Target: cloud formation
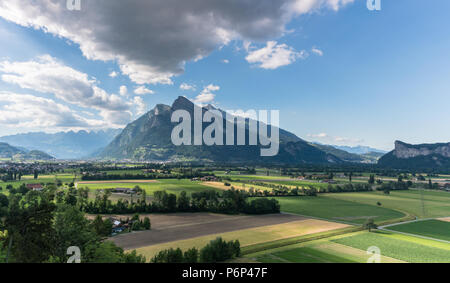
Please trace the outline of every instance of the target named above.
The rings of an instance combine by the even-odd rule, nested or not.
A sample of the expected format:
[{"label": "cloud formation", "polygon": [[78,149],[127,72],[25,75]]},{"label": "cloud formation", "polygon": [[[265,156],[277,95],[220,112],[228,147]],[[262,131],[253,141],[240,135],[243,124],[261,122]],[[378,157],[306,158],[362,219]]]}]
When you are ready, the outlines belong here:
[{"label": "cloud formation", "polygon": [[0,92],[0,124],[5,127],[27,129],[34,129],[51,128],[64,130],[65,129],[88,128],[100,128],[111,125],[97,119],[88,119],[81,116],[66,106],[55,102],[54,100],[27,94],[20,94],[9,92]]},{"label": "cloud formation", "polygon": [[138,84],[172,84],[172,77],[182,73],[186,62],[198,60],[207,56],[214,50],[235,40],[262,42],[284,35],[286,25],[294,17],[319,10],[323,8],[337,10],[354,0],[288,0],[270,1],[248,0],[153,0],[149,1],[139,0],[118,1],[104,0],[82,0],[81,11],[71,11],[66,8],[66,0],[43,0],[39,1],[19,0],[2,0],[0,4],[0,17],[23,26],[39,29],[70,40],[78,44],[84,56],[90,60],[116,61],[122,73]]},{"label": "cloud formation", "polygon": [[138,95],[153,94],[154,94],[154,91],[145,87],[146,86],[140,86],[136,88],[135,87],[134,93]]},{"label": "cloud formation", "polygon": [[303,50],[298,52],[293,49],[285,44],[279,44],[275,41],[268,41],[265,47],[256,50],[250,51],[246,58],[249,63],[254,64],[260,68],[265,69],[274,69],[294,63],[298,59],[303,59],[307,57],[307,52]]},{"label": "cloud formation", "polygon": [[202,91],[194,100],[195,103],[202,104],[210,103],[214,101],[215,96],[214,92],[220,90],[220,87],[216,85],[211,84],[205,87],[204,87]]},{"label": "cloud formation", "polygon": [[66,102],[83,107],[94,108],[99,110],[120,111],[129,109],[130,105],[117,95],[109,94],[101,88],[97,86],[97,82],[86,74],[65,65],[49,55],[43,55],[32,61],[18,62],[2,61],[0,64],[1,79],[5,82],[17,85],[25,89],[30,89],[39,92],[53,94],[58,98]]},{"label": "cloud formation", "polygon": [[[105,120],[104,125],[122,126],[129,122],[133,117],[133,111],[141,112],[143,101],[128,98],[128,91],[126,86],[121,86],[119,90],[120,96],[115,94],[110,94],[98,86],[98,82],[84,73],[65,65],[56,59],[48,55],[44,55],[33,60],[22,62],[1,61],[0,66],[1,80],[8,83],[16,85],[24,89],[32,90],[39,93],[52,95],[68,104],[92,110],[96,110],[100,116]],[[92,124],[82,119],[77,115],[72,115],[71,121],[76,121],[81,127],[81,121],[85,121],[86,127]],[[30,97],[26,96],[26,101],[33,105],[33,101]],[[44,98],[36,96],[37,102],[42,102]],[[70,108],[61,104],[57,104],[60,110],[63,105],[70,112]],[[145,93],[149,91],[142,86],[141,92]],[[19,107],[9,108],[9,110],[15,109],[20,112]],[[24,103],[18,102],[13,105],[20,105]],[[56,119],[49,119],[49,121],[56,121]],[[16,97],[23,97],[18,94]],[[63,115],[67,121],[67,116]],[[96,121],[97,125],[101,121]],[[55,112],[55,115],[61,112]],[[24,114],[16,114],[20,116]]]},{"label": "cloud formation", "polygon": [[319,56],[323,56],[323,51],[315,47],[314,46],[311,50],[311,52],[312,52],[317,55]]},{"label": "cloud formation", "polygon": [[356,144],[361,143],[365,140],[360,139],[348,138],[346,137],[332,136],[326,133],[321,133],[317,134],[307,134],[308,137],[313,139],[315,140],[319,140],[323,142],[334,143],[346,145],[351,144]]}]

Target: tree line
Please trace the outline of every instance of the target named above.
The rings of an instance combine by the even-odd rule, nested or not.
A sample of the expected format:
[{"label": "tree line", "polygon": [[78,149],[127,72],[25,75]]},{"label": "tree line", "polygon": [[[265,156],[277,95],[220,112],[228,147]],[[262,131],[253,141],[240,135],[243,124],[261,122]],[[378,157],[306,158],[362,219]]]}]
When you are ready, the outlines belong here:
[{"label": "tree line", "polygon": [[111,192],[107,190],[102,192],[96,191],[95,200],[88,200],[89,189],[85,188],[74,189],[70,188],[64,192],[59,192],[56,198],[58,203],[68,203],[72,205],[79,205],[80,209],[87,213],[96,214],[118,214],[141,213],[150,213],[161,212],[165,213],[184,212],[208,212],[228,214],[236,214],[240,213],[251,214],[257,214],[280,213],[280,206],[277,200],[273,199],[248,199],[251,195],[246,191],[232,189],[221,192],[210,190],[199,192],[193,192],[190,197],[184,190],[178,195],[164,191],[154,191],[153,200],[148,202],[145,191],[138,187],[135,189],[141,193],[133,199],[133,195],[130,195],[130,202],[126,199],[120,199],[114,203],[110,200]]},{"label": "tree line", "polygon": [[199,263],[197,262],[206,263],[212,263],[221,262],[241,256],[240,244],[238,240],[232,241],[224,241],[220,236],[214,240],[210,241],[206,246],[199,250],[195,247],[189,249],[183,253],[180,248],[173,248],[162,250],[149,261],[153,263]]}]

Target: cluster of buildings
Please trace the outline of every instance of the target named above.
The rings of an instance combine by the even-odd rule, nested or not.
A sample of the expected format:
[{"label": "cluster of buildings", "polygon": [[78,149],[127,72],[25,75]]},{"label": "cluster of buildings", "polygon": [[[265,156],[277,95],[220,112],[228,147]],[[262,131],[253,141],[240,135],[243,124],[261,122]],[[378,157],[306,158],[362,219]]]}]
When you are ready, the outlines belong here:
[{"label": "cluster of buildings", "polygon": [[205,176],[203,177],[196,177],[191,179],[191,181],[195,181],[212,182],[219,181],[219,179],[215,176]]}]

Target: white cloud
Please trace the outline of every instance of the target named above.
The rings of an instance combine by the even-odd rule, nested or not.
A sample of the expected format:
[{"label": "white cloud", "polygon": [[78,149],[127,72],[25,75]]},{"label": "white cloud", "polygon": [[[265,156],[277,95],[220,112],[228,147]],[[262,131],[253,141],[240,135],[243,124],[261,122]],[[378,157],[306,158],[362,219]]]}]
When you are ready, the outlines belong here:
[{"label": "white cloud", "polygon": [[223,63],[228,64],[230,61],[227,59],[222,60]]},{"label": "white cloud", "polygon": [[121,85],[123,86],[120,86],[119,92],[121,96],[126,96],[128,92],[127,87],[125,85]]},{"label": "white cloud", "polygon": [[108,75],[113,78],[114,78],[118,76],[118,73],[114,71],[113,71]]},{"label": "white cloud", "polygon": [[308,137],[313,139],[315,140],[319,140],[323,142],[332,143],[336,143],[341,145],[343,144],[347,145],[350,144],[358,144],[364,141],[361,139],[347,138],[345,137],[333,136],[326,133],[320,133],[318,134],[307,134]]},{"label": "white cloud", "polygon": [[311,52],[312,52],[317,55],[319,56],[323,56],[323,51],[317,48],[313,47],[311,50]]},{"label": "white cloud", "polygon": [[153,94],[154,94],[154,91],[147,88],[143,86],[138,86],[140,87],[135,88],[134,93],[138,95]]},{"label": "white cloud", "polygon": [[215,96],[215,95],[213,92],[220,90],[220,87],[216,85],[211,84],[207,86],[202,90],[202,91],[194,100],[195,103],[202,104],[210,103],[214,100]]},{"label": "white cloud", "polygon": [[182,83],[179,88],[182,90],[194,90],[196,89],[195,85],[191,85],[186,83]]},{"label": "white cloud", "polygon": [[134,97],[134,102],[136,106],[137,110],[136,114],[139,115],[141,115],[145,113],[147,109],[147,106],[143,100],[142,97]]},{"label": "white cloud", "polygon": [[328,137],[328,134],[326,133],[321,133],[317,134],[308,134],[308,137],[317,138],[324,138]]},{"label": "white cloud", "polygon": [[39,92],[53,94],[58,98],[70,103],[83,107],[94,108],[99,110],[118,111],[127,110],[130,105],[117,95],[109,94],[105,91],[97,86],[97,82],[86,74],[78,71],[65,65],[48,55],[38,57],[36,61],[16,62],[4,61],[0,63],[0,72],[4,74],[0,77],[4,82],[15,84],[25,89],[30,89]]},{"label": "white cloud", "polygon": [[[172,77],[183,73],[186,62],[198,60],[207,56],[216,49],[228,44],[233,40],[261,42],[279,37],[286,32],[285,27],[293,17],[325,8],[336,10],[354,0],[291,0],[269,1],[231,1],[213,0],[209,1],[191,0],[156,0],[146,1],[138,0],[118,1],[105,0],[83,1],[79,12],[69,11],[66,7],[66,0],[43,0],[39,1],[19,0],[1,0],[0,5],[0,17],[20,25],[42,30],[78,44],[84,56],[91,60],[116,61],[122,73],[138,84],[172,84]],[[266,65],[272,67],[278,64]]]},{"label": "white cloud", "polygon": [[78,115],[76,111],[71,110],[68,106],[57,103],[51,99],[39,97],[28,94],[20,94],[8,92],[0,92],[0,124],[4,127],[19,128],[23,131],[50,128],[63,130],[68,129],[100,128],[110,126],[110,124],[98,119],[88,119]]},{"label": "white cloud", "polygon": [[298,52],[293,49],[285,44],[279,44],[275,41],[269,41],[263,48],[252,51],[250,51],[246,58],[247,61],[252,64],[255,64],[259,67],[265,69],[274,69],[294,63],[298,59],[304,59],[308,54],[304,51],[300,51]]}]

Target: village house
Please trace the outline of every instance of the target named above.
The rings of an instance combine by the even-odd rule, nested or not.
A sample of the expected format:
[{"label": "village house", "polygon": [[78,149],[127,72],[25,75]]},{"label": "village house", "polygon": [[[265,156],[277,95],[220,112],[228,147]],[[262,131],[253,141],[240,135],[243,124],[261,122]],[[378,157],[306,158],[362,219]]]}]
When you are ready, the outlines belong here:
[{"label": "village house", "polygon": [[35,191],[42,191],[44,189],[42,185],[40,184],[26,184],[27,189]]}]

